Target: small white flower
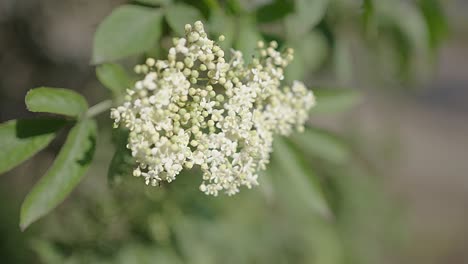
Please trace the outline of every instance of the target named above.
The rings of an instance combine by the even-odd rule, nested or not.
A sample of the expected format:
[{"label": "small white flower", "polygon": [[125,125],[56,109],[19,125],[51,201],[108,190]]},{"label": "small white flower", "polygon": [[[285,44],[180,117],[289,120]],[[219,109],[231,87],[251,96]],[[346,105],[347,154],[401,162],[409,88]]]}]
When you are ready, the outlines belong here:
[{"label": "small white flower", "polygon": [[301,130],[308,116],[308,110],[315,105],[315,97],[301,82],[295,81],[290,88],[280,88],[285,66],[292,60],[292,50],[281,53],[276,50],[277,45],[274,41],[266,48],[263,42],[259,44],[259,58],[244,66],[243,55],[240,51],[232,50],[229,62],[225,62],[225,53],[218,44],[208,38],[201,22],[197,22],[192,26],[187,24],[185,38],[174,39],[174,46],[169,49],[168,60],[156,60],[148,57],[144,66],[138,65],[135,70],[145,74],[144,79],[136,82],[134,88],[127,90],[124,104],[111,110],[111,118],[115,121],[114,126],[123,126],[130,130],[127,146],[138,164],[132,175],[144,177],[146,184],[157,186],[162,181],[172,182],[184,168],[189,169],[197,165],[203,173],[199,189],[206,194],[216,196],[222,191],[230,196],[239,192],[241,185],[249,188],[258,185],[258,171],[266,168],[272,148],[274,134],[288,135],[295,129]]}]

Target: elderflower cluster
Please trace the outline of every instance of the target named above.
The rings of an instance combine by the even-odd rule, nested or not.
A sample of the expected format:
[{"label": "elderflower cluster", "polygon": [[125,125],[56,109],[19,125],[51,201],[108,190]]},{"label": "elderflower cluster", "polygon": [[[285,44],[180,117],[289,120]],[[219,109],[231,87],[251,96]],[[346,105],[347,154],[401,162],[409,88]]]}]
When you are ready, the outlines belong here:
[{"label": "elderflower cluster", "polygon": [[[296,81],[289,87],[280,87],[285,68],[293,58],[293,49],[288,49],[284,52],[277,51],[277,42],[271,42],[268,46],[258,41],[259,56],[246,66],[241,52],[232,50],[228,60],[223,49],[208,37],[201,22],[197,21],[193,26],[188,24],[185,26],[186,38],[175,38],[166,60],[147,59],[145,64],[136,66],[135,72],[145,74],[144,78],[136,83],[134,88],[127,90],[125,101],[122,105],[111,110],[111,117],[115,122],[115,127],[120,125],[130,130],[127,146],[138,163],[138,167],[134,169],[133,176],[141,176],[146,180],[146,184],[157,185],[163,181],[172,182],[183,169],[189,169],[198,165],[203,174],[199,189],[206,194],[217,196],[221,190],[230,195],[236,194],[241,186],[251,187],[257,185],[258,171],[264,170],[269,161],[274,134],[287,135],[295,129],[302,130],[308,111],[315,103],[314,95],[300,82]],[[220,36],[218,41],[223,41],[224,37]]]}]

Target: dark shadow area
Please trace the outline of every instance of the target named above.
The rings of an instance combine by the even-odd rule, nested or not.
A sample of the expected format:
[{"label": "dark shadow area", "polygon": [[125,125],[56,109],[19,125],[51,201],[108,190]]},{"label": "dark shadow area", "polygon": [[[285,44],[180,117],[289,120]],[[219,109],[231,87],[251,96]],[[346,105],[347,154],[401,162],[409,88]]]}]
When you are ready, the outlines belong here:
[{"label": "dark shadow area", "polygon": [[84,144],[89,144],[89,146],[88,150],[86,150],[82,158],[78,160],[77,161],[78,164],[82,166],[84,166],[90,164],[93,159],[94,154],[96,149],[96,135],[92,134],[90,134],[87,139],[90,142],[82,143]]},{"label": "dark shadow area", "polygon": [[19,138],[25,138],[37,136],[45,134],[55,133],[62,128],[68,123],[70,122],[63,119],[55,118],[37,118],[35,119],[23,119],[17,120],[16,125],[16,136]]}]

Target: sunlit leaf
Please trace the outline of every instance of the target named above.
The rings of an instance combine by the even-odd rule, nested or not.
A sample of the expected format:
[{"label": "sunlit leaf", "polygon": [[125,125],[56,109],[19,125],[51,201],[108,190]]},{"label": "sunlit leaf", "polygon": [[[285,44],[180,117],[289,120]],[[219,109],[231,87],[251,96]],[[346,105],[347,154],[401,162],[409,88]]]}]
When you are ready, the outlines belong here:
[{"label": "sunlit leaf", "polygon": [[71,130],[59,154],[51,167],[44,176],[40,179],[27,196],[21,207],[20,226],[23,231],[26,228],[32,223],[47,214],[63,201],[76,186],[80,182],[92,160],[94,154],[97,128],[94,120],[85,119],[76,124]]},{"label": "sunlit leaf", "polygon": [[106,63],[96,67],[96,75],[98,79],[104,86],[110,90],[116,95],[120,94],[125,91],[125,89],[132,87],[132,82],[130,78],[123,67],[118,64],[112,63]]},{"label": "sunlit leaf", "polygon": [[26,105],[29,111],[36,112],[42,112],[58,114],[75,117],[77,117],[85,113],[88,108],[88,105],[84,97],[77,93],[69,89],[57,88],[41,87],[30,90],[26,95],[25,99]]},{"label": "sunlit leaf", "polygon": [[114,10],[98,27],[94,38],[92,62],[96,64],[119,59],[132,55],[139,54],[149,50],[156,44],[161,34],[161,27],[162,11],[158,9],[132,5],[124,5]]},{"label": "sunlit leaf", "polygon": [[349,150],[344,141],[339,138],[335,135],[328,131],[315,128],[311,127],[307,127],[305,131],[301,133],[297,133],[292,136],[292,140],[296,145],[299,148],[307,155],[312,155],[329,161],[335,163],[343,163],[347,161],[351,155]]},{"label": "sunlit leaf", "polygon": [[63,127],[66,121],[59,119],[41,118],[39,119],[35,119],[13,120],[0,124],[0,173],[4,173],[28,159],[48,145],[54,138],[58,130]]},{"label": "sunlit leaf", "polygon": [[172,30],[180,36],[185,36],[185,24],[192,24],[197,21],[202,20],[202,16],[199,10],[192,6],[185,4],[175,4],[167,7],[165,14],[166,19],[168,23]]},{"label": "sunlit leaf", "polygon": [[334,113],[341,112],[349,110],[357,105],[361,100],[361,96],[359,92],[355,90],[349,89],[314,89],[314,94],[316,98],[317,104],[312,108],[311,113]]},{"label": "sunlit leaf", "polygon": [[329,217],[331,212],[330,211],[323,193],[322,188],[318,179],[301,159],[300,155],[282,138],[275,138],[274,143],[273,161],[281,171],[276,173],[278,173],[280,177],[287,177],[287,183],[290,184],[297,194],[302,199],[301,201],[309,210],[325,217]]}]

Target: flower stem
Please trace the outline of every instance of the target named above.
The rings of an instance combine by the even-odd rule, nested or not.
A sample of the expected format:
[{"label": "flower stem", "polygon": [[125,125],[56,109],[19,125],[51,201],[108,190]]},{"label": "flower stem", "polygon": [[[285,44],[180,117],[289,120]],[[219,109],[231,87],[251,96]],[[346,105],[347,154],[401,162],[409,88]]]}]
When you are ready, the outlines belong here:
[{"label": "flower stem", "polygon": [[91,118],[89,117],[94,117],[108,110],[112,105],[112,100],[108,99],[109,100],[105,100],[89,108],[86,114],[86,117]]}]

